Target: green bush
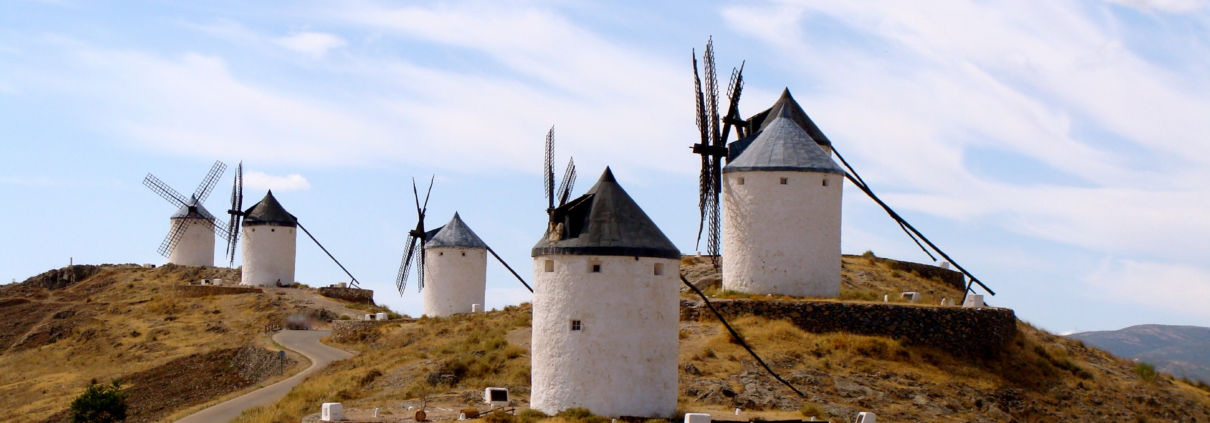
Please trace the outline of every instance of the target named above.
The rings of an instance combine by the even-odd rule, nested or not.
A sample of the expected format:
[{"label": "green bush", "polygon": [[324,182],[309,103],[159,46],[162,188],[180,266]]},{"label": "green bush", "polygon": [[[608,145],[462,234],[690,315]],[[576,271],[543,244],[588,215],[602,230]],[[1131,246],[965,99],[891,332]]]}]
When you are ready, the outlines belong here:
[{"label": "green bush", "polygon": [[871,259],[876,257],[874,252],[872,250],[868,250],[861,255],[861,256],[868,259]]},{"label": "green bush", "polygon": [[1137,375],[1144,380],[1150,382],[1154,381],[1158,378],[1158,373],[1154,366],[1148,363],[1140,362],[1135,365],[1134,370]]},{"label": "green bush", "polygon": [[123,422],[126,418],[127,408],[126,399],[128,394],[121,391],[120,383],[115,380],[110,385],[99,385],[94,379],[82,394],[73,401],[70,407],[73,423],[106,423]]},{"label": "green bush", "polygon": [[582,423],[601,423],[610,421],[611,419],[604,417],[593,415],[588,409],[582,408],[569,408],[558,413],[557,416],[573,422]]}]

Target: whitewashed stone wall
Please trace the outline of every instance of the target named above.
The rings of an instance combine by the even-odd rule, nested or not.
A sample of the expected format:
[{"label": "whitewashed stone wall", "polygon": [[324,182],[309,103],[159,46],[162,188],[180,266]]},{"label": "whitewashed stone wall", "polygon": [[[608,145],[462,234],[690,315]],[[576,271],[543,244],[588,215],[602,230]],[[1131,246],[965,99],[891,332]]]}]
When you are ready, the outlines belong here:
[{"label": "whitewashed stone wall", "polygon": [[[668,259],[602,256],[551,255],[535,257],[534,264],[531,407],[550,414],[574,407],[582,407],[602,416],[672,417],[676,414],[679,304],[679,261]],[[572,320],[581,321],[581,331],[571,331]],[[601,264],[601,273],[591,273],[592,263]],[[663,265],[663,275],[654,275],[656,263]],[[546,271],[548,260],[552,262],[551,272]]]},{"label": "whitewashed stone wall", "polygon": [[[779,171],[763,172],[731,172],[723,174],[723,288],[753,294],[775,294],[802,297],[838,297],[840,289],[841,257],[840,248],[843,175],[825,173]],[[780,184],[781,178],[786,178],[787,184]]]},{"label": "whitewashed stone wall", "polygon": [[242,227],[243,244],[242,249],[242,285],[273,286],[280,280],[283,285],[295,282],[295,264],[297,228],[291,227],[267,225]]},{"label": "whitewashed stone wall", "polygon": [[486,250],[465,248],[426,248],[425,283],[423,290],[423,314],[432,317],[442,317],[460,313],[471,313],[473,304],[484,304],[486,276]]},{"label": "whitewashed stone wall", "polygon": [[213,266],[215,250],[215,233],[212,227],[203,223],[202,219],[170,219],[170,231],[175,231],[180,225],[188,225],[175,247],[170,253],[168,263],[187,266]]}]

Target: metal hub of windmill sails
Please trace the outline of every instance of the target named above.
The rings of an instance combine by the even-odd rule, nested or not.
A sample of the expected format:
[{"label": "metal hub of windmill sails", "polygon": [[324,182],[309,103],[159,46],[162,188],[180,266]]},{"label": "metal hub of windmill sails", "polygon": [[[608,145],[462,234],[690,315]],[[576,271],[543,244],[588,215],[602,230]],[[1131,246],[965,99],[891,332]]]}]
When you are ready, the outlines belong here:
[{"label": "metal hub of windmill sails", "polygon": [[188,219],[195,223],[184,223],[173,226],[157,250],[162,256],[169,257],[188,228],[196,224],[201,224],[225,239],[229,238],[228,234],[215,228],[226,226],[226,223],[209,213],[202,205],[212,191],[220,176],[226,170],[226,165],[220,161],[216,161],[201,183],[191,196],[187,198],[150,173],[145,177],[143,184],[180,210],[172,217],[176,219]]},{"label": "metal hub of windmill sails", "polygon": [[720,205],[722,160],[728,157],[727,139],[733,127],[738,139],[745,137],[747,126],[740,116],[738,106],[744,83],[742,75],[743,63],[733,70],[728,88],[728,108],[725,115],[719,116],[718,82],[716,75],[713,46],[711,38],[707,43],[702,59],[703,64],[704,80],[699,76],[696,52],[693,52],[693,59],[696,105],[696,121],[700,134],[700,142],[692,145],[692,152],[701,156],[701,165],[699,199],[700,218],[697,244],[700,250],[703,234],[706,234],[706,250],[715,270],[719,268],[719,261],[721,238],[721,224]]}]

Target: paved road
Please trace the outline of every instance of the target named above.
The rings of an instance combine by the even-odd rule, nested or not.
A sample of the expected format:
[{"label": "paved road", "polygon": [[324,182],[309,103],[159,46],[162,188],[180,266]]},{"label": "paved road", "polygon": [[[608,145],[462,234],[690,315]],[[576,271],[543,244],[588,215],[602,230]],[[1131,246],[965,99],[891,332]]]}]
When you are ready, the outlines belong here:
[{"label": "paved road", "polygon": [[320,343],[319,339],[328,335],[331,331],[325,330],[302,331],[284,330],[275,335],[273,339],[287,348],[307,356],[313,362],[309,368],[285,380],[205,409],[176,422],[179,423],[226,423],[236,418],[246,409],[258,406],[267,406],[275,403],[311,374],[322,369],[333,361],[351,357],[352,354]]}]

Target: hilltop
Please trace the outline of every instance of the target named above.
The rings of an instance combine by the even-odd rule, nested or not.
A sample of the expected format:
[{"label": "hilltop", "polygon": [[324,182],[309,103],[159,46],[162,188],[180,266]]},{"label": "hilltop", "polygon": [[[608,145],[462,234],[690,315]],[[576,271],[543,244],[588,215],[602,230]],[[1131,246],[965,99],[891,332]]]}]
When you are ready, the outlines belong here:
[{"label": "hilltop", "polygon": [[[80,265],[39,274],[22,282],[0,286],[0,370],[0,408],[4,408],[7,422],[68,421],[64,410],[92,379],[103,383],[121,378],[131,396],[131,422],[157,421],[280,378],[276,351],[280,349],[269,338],[270,331],[280,328],[285,317],[299,313],[321,321],[358,313],[340,302],[316,296],[310,290],[278,288],[261,289],[188,286],[203,278],[239,279],[238,270],[224,268],[167,266],[151,269],[135,265]],[[289,354],[287,373],[307,366],[305,357]]]},{"label": "hilltop", "polygon": [[1169,374],[1210,383],[1210,328],[1190,326],[1152,325],[1139,325],[1113,331],[1101,331],[1077,333],[1067,336],[1123,357],[1137,359],[1155,365],[1159,370]]},{"label": "hilltop", "polygon": [[[722,419],[775,420],[815,417],[821,420],[852,421],[857,411],[876,411],[884,421],[942,422],[1121,421],[1210,422],[1210,392],[1135,367],[1135,363],[1018,321],[1016,335],[1001,353],[990,356],[955,356],[949,351],[912,345],[901,340],[841,333],[811,334],[783,319],[740,317],[731,321],[777,373],[808,395],[804,400],[767,375],[713,318],[680,322],[680,411],[709,412]],[[351,416],[369,421],[405,421],[424,406],[431,421],[454,420],[462,408],[482,407],[482,389],[488,386],[509,387],[514,405],[524,411],[529,393],[530,307],[525,304],[485,313],[394,322],[366,328],[352,336],[330,340],[343,349],[359,351],[358,356],[333,365],[306,381],[275,406],[251,410],[237,421],[244,423],[296,421],[317,412],[322,402],[342,402]],[[924,292],[939,302],[962,292],[938,280],[902,271],[890,260],[846,256],[844,296],[858,303],[882,303],[881,295],[910,290]],[[686,257],[686,273],[702,270],[703,259]],[[550,421],[591,422],[585,416],[565,415]],[[713,289],[714,297],[745,297]],[[698,283],[711,277],[703,270],[693,277]],[[383,417],[369,420],[369,410],[377,408]],[[533,413],[523,413],[525,423],[540,419]],[[514,419],[493,415],[492,423]],[[744,409],[739,417],[731,413],[736,407]],[[923,303],[905,307],[936,307]]]}]

